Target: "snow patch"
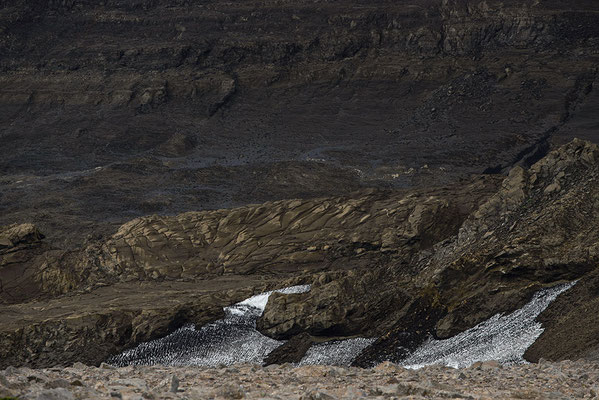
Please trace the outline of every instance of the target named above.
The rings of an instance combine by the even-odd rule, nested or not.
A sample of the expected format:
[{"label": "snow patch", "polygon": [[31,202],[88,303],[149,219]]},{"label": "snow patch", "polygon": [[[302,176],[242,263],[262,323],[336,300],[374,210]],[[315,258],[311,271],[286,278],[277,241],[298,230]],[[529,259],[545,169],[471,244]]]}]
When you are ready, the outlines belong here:
[{"label": "snow patch", "polygon": [[375,341],[377,339],[359,338],[353,338],[351,339],[331,341],[312,345],[298,365],[312,365],[316,364],[323,365],[329,365],[348,366],[362,350]]},{"label": "snow patch", "polygon": [[430,339],[400,363],[407,368],[417,369],[429,365],[438,364],[456,368],[467,367],[478,361],[485,361],[496,360],[505,364],[518,364],[527,362],[523,359],[524,353],[544,331],[541,324],[535,318],[540,314],[562,293],[574,286],[576,282],[572,282],[539,291],[534,296],[532,300],[520,309],[508,315],[498,314],[474,327],[451,338],[444,340]]},{"label": "snow patch", "polygon": [[271,294],[275,292],[286,293],[303,293],[310,290],[310,285],[301,285],[263,293],[251,297],[232,306],[224,308],[225,318],[203,326],[197,330],[191,323],[163,338],[143,343],[114,357],[110,358],[107,362],[116,366],[139,365],[200,366],[211,366],[228,365],[236,363],[252,363],[261,364],[266,356],[272,351],[284,343],[265,336],[256,330],[256,321],[262,315]]}]

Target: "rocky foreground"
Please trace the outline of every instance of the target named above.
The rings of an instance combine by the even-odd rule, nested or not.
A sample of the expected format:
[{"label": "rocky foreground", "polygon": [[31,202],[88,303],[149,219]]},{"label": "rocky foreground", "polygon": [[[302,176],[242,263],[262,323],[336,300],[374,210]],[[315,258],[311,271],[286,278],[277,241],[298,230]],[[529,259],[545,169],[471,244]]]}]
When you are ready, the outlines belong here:
[{"label": "rocky foreground", "polygon": [[475,364],[464,370],[432,365],[419,370],[409,370],[388,362],[369,369],[316,366],[294,367],[290,364],[262,368],[254,365],[238,365],[220,368],[174,367],[151,366],[116,368],[103,364],[98,368],[78,363],[69,368],[32,369],[10,367],[0,373],[0,396],[18,396],[23,399],[37,399],[41,400],[95,398],[146,399],[292,399],[319,400],[376,398],[381,399],[400,398],[419,399],[423,398],[486,399],[549,399],[596,398],[599,391],[599,363],[565,361],[558,363],[545,362],[507,367],[491,361]]}]

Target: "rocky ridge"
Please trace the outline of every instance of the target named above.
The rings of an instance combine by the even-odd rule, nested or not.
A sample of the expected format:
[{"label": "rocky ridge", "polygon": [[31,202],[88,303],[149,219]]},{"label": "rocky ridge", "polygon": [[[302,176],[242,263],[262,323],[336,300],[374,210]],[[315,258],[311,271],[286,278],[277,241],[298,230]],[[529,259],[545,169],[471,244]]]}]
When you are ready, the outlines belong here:
[{"label": "rocky ridge", "polygon": [[[577,279],[579,283],[539,317],[550,327],[526,355],[530,359],[547,358],[592,357],[597,346],[593,316],[584,311],[596,301],[597,261],[593,248],[599,240],[592,228],[599,171],[599,146],[579,139],[555,150],[528,169],[516,166],[501,183],[493,176],[478,177],[463,185],[404,192],[371,191],[340,198],[283,201],[228,210],[187,213],[170,217],[151,216],[133,220],[108,239],[92,242],[85,248],[68,252],[52,249],[45,252],[39,263],[25,262],[30,271],[37,270],[37,289],[26,302],[14,302],[5,293],[0,351],[4,365],[48,366],[82,361],[96,365],[110,355],[147,340],[162,336],[187,323],[203,324],[222,317],[222,308],[264,290],[304,283],[313,285],[308,294],[273,294],[256,326],[265,334],[278,339],[291,339],[298,349],[307,349],[311,342],[359,335],[379,338],[355,360],[355,365],[368,366],[384,360],[400,360],[430,335],[439,339],[459,333],[498,313],[512,311],[524,305],[538,289]],[[2,235],[11,248],[31,242],[30,252],[37,254],[41,237],[31,225],[7,228]],[[558,350],[551,345],[564,334],[564,326],[582,315],[577,338]],[[299,361],[304,353],[280,351],[268,358],[269,362]],[[168,303],[155,301],[166,296],[172,297]]]},{"label": "rocky ridge", "polygon": [[[145,217],[126,224],[112,237],[105,241],[97,241],[78,251],[48,250],[37,264],[30,262],[14,265],[28,270],[29,302],[14,301],[9,292],[4,293],[2,347],[2,362],[6,365],[25,363],[36,367],[80,360],[90,363],[98,363],[110,355],[140,342],[159,337],[187,322],[201,324],[221,315],[223,307],[244,299],[253,293],[298,283],[326,282],[393,259],[407,259],[420,247],[425,248],[457,231],[461,222],[496,187],[497,179],[485,177],[465,186],[410,193],[374,192],[358,194],[353,198],[339,198],[304,201],[294,200],[237,209],[183,214],[175,217]],[[2,275],[5,281],[24,285],[22,276],[10,282],[11,275]],[[167,305],[155,302],[164,296],[174,297]],[[404,226],[403,230],[384,230],[383,226]],[[428,229],[435,220],[440,221],[433,230]],[[367,275],[374,280],[376,268]]]},{"label": "rocky ridge", "polygon": [[[386,331],[385,317],[377,319],[381,337],[356,362],[359,366],[386,359],[399,360],[429,335],[438,338],[447,338],[474,326],[497,313],[509,312],[521,307],[538,289],[562,282],[580,279],[581,287],[595,286],[597,259],[593,250],[598,238],[591,222],[595,214],[595,194],[598,189],[598,166],[599,146],[576,140],[550,153],[528,170],[515,166],[497,192],[465,221],[457,235],[438,243],[431,249],[422,251],[408,268],[391,263],[382,269],[381,276],[394,278],[368,280],[361,277],[345,277],[350,282],[342,285],[337,281],[321,287],[315,287],[309,294],[272,297],[259,324],[267,334],[273,334],[272,328],[279,326],[300,331],[313,329],[315,323],[313,317],[320,309],[331,310],[345,309],[340,303],[352,310],[358,306],[375,313],[377,302],[393,298],[390,294],[401,293],[400,308],[388,307],[388,320],[394,327]],[[599,345],[591,333],[597,325],[589,324],[573,347],[590,351]],[[595,298],[592,290],[586,289],[585,299],[573,307],[585,307]],[[348,317],[342,313],[337,313],[340,323]],[[323,299],[338,299],[334,306]]]},{"label": "rocky ridge", "polygon": [[[32,298],[67,293],[74,290],[89,290],[99,286],[132,281],[194,281],[229,275],[255,275],[283,276],[300,272],[330,271],[380,264],[391,258],[407,260],[416,253],[456,233],[463,220],[494,190],[499,180],[494,177],[480,177],[465,185],[409,192],[373,190],[358,192],[352,196],[309,200],[287,200],[227,210],[191,212],[173,216],[149,216],[133,220],[121,226],[115,234],[104,240],[91,241],[86,247],[75,251],[50,250],[40,262],[14,263],[20,267],[35,270],[36,279],[29,283]],[[4,235],[9,235],[15,229],[35,229],[29,225],[8,228]],[[10,303],[12,294],[6,289],[2,294],[4,302]]]}]

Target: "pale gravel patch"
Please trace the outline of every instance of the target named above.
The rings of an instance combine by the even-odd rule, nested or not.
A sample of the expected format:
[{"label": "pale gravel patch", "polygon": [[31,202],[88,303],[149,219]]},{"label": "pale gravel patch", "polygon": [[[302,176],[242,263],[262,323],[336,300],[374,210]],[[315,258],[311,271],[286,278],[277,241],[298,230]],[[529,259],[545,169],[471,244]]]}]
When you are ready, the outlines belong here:
[{"label": "pale gravel patch", "polygon": [[[74,367],[32,370],[27,368],[10,368],[0,372],[0,396],[10,395],[25,399],[44,399],[61,393],[63,398],[94,399],[122,398],[127,399],[148,399],[273,398],[297,400],[302,399],[408,398],[541,399],[554,399],[591,398],[599,394],[599,363],[587,362],[564,362],[503,366],[497,362],[474,363],[470,368],[456,369],[440,366],[428,366],[418,370],[412,370],[387,362],[370,369],[316,365],[296,367],[290,365],[262,367],[248,364],[240,364],[219,368],[197,367],[134,366],[120,368],[100,367],[88,367],[78,364]],[[173,380],[177,381],[176,392],[172,391]]]}]

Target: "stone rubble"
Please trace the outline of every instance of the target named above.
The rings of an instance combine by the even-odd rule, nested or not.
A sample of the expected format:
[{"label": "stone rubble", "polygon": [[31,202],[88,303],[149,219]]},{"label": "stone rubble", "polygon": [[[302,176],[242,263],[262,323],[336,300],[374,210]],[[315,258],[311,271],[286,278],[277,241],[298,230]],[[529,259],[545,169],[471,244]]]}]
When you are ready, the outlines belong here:
[{"label": "stone rubble", "polygon": [[446,399],[594,399],[599,392],[599,363],[583,361],[568,361],[506,366],[494,361],[476,363],[469,368],[456,369],[440,366],[431,366],[416,370],[407,369],[392,363],[386,362],[369,369],[318,365],[297,367],[290,364],[263,366],[244,364],[218,368],[146,366],[116,368],[103,363],[100,367],[86,366],[80,363],[64,368],[35,369],[10,367],[0,372],[0,398],[49,400],[88,399],[117,399],[130,400],[153,399],[285,399],[312,400],[355,399]]}]

